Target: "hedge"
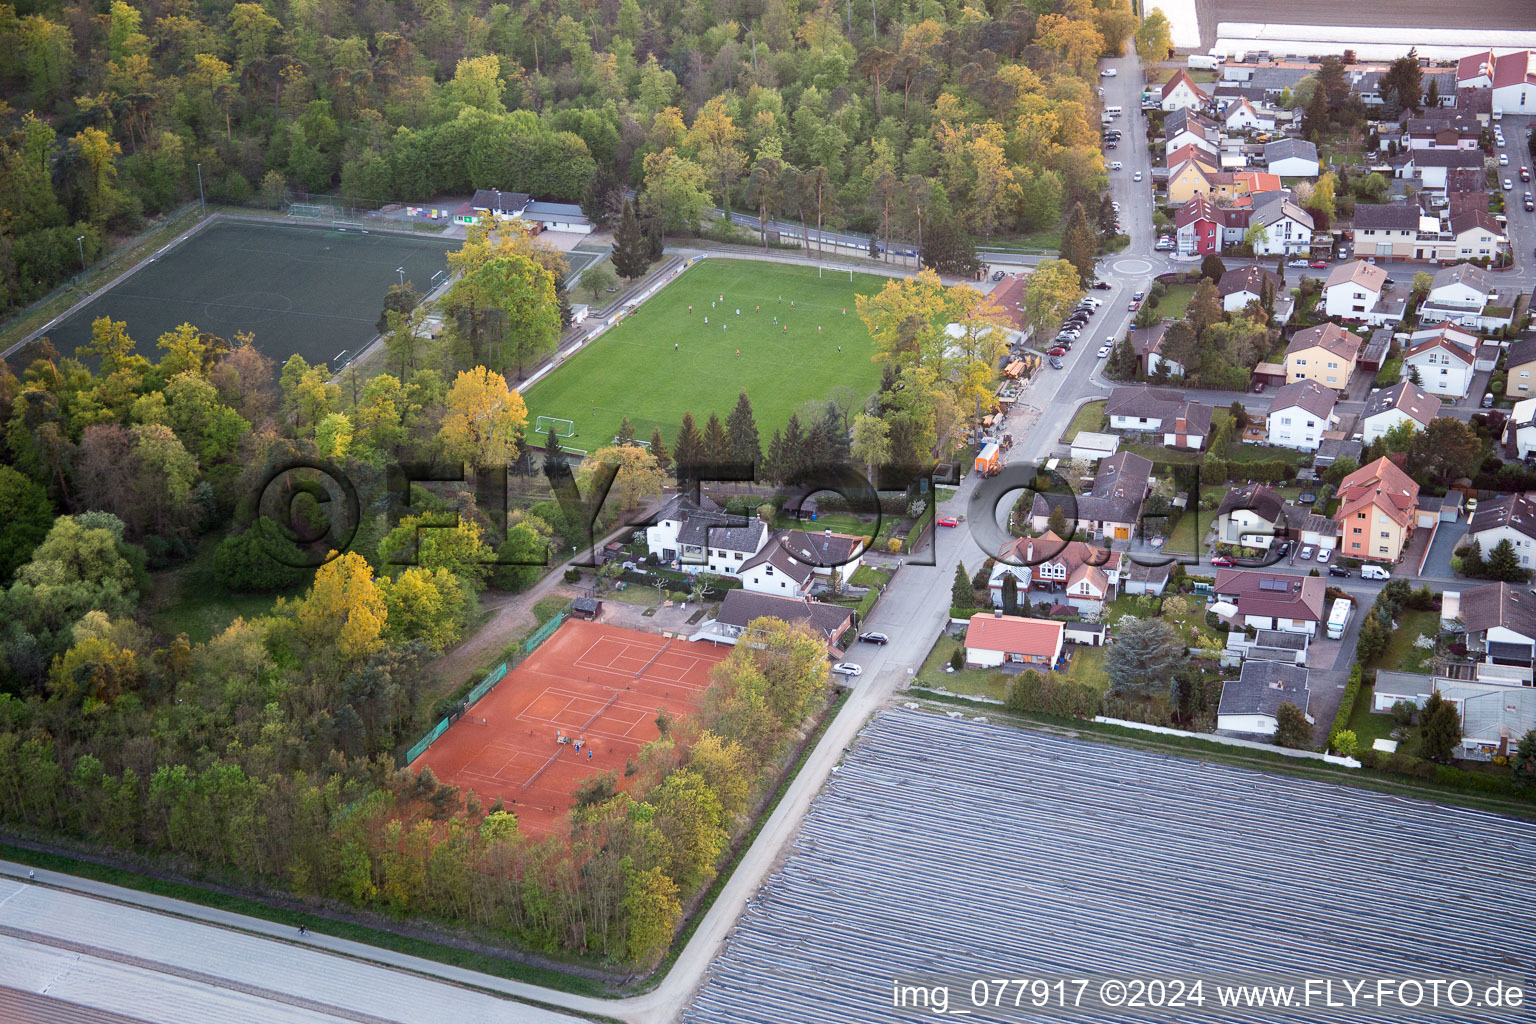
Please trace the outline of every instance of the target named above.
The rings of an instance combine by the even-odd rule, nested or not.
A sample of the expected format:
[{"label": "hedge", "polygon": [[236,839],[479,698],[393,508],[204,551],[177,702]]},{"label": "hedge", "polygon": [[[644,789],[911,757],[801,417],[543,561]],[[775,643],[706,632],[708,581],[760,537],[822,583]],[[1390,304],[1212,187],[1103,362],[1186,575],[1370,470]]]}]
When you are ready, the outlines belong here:
[{"label": "hedge", "polygon": [[1330,739],[1341,730],[1347,729],[1362,688],[1362,667],[1357,663],[1352,666],[1340,705],[1335,715],[1328,735]]},{"label": "hedge", "polygon": [[1513,777],[1468,771],[1451,766],[1438,764],[1399,752],[1388,755],[1368,747],[1359,751],[1356,756],[1365,768],[1430,782],[1463,792],[1532,798],[1536,795],[1521,788]]},{"label": "hedge", "polygon": [[1013,679],[1007,690],[1006,707],[1015,711],[1039,713],[1068,718],[1091,718],[1100,712],[1101,692],[1089,685],[1067,681],[1045,676],[1035,670],[1028,670]]}]

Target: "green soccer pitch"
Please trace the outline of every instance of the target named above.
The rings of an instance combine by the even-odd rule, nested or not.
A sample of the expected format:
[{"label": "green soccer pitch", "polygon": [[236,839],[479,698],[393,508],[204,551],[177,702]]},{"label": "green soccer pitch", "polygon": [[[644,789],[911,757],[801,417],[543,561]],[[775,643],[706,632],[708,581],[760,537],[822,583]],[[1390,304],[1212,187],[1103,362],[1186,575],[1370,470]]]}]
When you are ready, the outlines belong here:
[{"label": "green soccer pitch", "polygon": [[[724,423],[744,388],[751,400],[763,444],[807,400],[825,401],[840,384],[853,388],[862,400],[877,388],[882,374],[867,330],[857,316],[853,297],[877,293],[889,278],[827,269],[820,278],[815,267],[710,258],[698,261],[627,317],[533,386],[526,395],[530,431],[540,415],[572,419],[576,435],[562,440],[565,447],[589,452],[609,444],[627,415],[641,442],[659,425],[669,447],[674,441],[684,413],[691,410],[701,433],[711,411]],[[542,447],[545,438],[528,437],[530,445]]]}]

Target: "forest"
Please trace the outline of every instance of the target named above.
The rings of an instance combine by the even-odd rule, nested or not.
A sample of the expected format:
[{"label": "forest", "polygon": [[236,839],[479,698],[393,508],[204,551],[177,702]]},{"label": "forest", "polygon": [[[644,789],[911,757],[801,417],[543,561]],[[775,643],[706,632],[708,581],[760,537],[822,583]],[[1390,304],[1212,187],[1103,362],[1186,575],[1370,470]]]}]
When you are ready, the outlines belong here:
[{"label": "forest", "polygon": [[1097,209],[1106,178],[1098,141],[1094,67],[1101,54],[1120,51],[1138,27],[1127,0],[997,0],[983,5],[916,0],[715,0],[546,0],[488,3],[465,0],[307,0],[301,3],[27,0],[0,6],[0,212],[0,270],[6,311],[42,295],[152,218],[202,194],[212,203],[280,205],[294,193],[335,193],[362,202],[417,202],[487,187],[582,203],[596,218],[615,218],[628,191],[655,231],[693,232],[713,207],[722,205],[908,239],[952,227],[983,238],[1054,229],[1077,202]]}]

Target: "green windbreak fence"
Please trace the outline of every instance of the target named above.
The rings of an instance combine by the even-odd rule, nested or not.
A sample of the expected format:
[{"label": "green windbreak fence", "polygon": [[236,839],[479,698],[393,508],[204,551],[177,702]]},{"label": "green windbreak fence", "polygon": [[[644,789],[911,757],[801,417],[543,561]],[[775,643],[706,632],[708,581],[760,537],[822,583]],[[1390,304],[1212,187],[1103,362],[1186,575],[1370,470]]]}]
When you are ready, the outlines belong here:
[{"label": "green windbreak fence", "polygon": [[445,717],[440,720],[414,745],[404,755],[401,765],[409,765],[417,759],[461,717],[492,690],[507,674],[511,668],[515,667],[551,636],[568,617],[570,606],[568,605],[519,644],[513,656],[489,672]]}]

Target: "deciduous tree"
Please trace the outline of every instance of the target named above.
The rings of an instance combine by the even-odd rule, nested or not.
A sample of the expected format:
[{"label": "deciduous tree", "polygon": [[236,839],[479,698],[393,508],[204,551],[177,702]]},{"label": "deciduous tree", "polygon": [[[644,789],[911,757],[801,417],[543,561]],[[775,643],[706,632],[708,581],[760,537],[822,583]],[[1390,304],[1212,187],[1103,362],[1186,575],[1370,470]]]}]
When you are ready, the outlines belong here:
[{"label": "deciduous tree", "polygon": [[516,438],[527,422],[526,406],[520,394],[509,388],[503,376],[478,365],[472,370],[459,373],[447,397],[447,407],[438,436],[447,458],[471,462],[478,466],[506,466],[517,459]]}]

